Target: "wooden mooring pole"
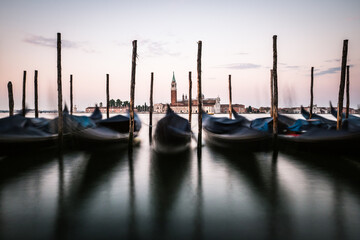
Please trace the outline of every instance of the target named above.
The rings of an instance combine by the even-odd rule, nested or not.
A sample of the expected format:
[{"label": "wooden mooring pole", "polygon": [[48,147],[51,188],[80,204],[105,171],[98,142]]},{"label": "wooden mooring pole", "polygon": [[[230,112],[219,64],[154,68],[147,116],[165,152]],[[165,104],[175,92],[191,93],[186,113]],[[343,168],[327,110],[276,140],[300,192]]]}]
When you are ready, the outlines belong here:
[{"label": "wooden mooring pole", "polygon": [[274,95],[273,76],[273,71],[271,68],[270,73],[270,88],[271,92],[270,96],[271,100],[270,112],[270,116],[273,117],[273,109],[274,101],[273,99]]},{"label": "wooden mooring pole", "polygon": [[62,101],[62,88],[61,61],[61,33],[57,33],[57,81],[58,101],[58,136],[60,148],[62,146],[63,138],[63,120]]},{"label": "wooden mooring pole", "polygon": [[277,69],[277,35],[274,35],[273,38],[273,72],[274,90],[274,95],[273,118],[273,133],[276,139],[278,132],[278,96]]},{"label": "wooden mooring pole", "polygon": [[314,67],[311,67],[311,79],[310,94],[310,104],[309,115],[309,119],[313,118],[312,117],[313,111],[313,88],[314,74],[313,76],[314,71]]},{"label": "wooden mooring pole", "polygon": [[73,115],[73,76],[71,73],[70,78],[70,114]]},{"label": "wooden mooring pole", "polygon": [[150,100],[149,117],[149,139],[151,145],[152,139],[152,123],[153,107],[153,88],[154,74],[155,73],[151,72],[150,90]]},{"label": "wooden mooring pole", "polygon": [[341,70],[341,76],[339,90],[338,104],[337,121],[337,130],[341,130],[342,126],[342,122],[343,106],[344,91],[345,83],[345,79],[347,62],[348,42],[347,38],[343,43],[342,61]]},{"label": "wooden mooring pole", "polygon": [[201,82],[201,65],[202,45],[202,41],[199,41],[198,44],[197,64],[197,71],[198,79],[197,83],[198,93],[198,141],[197,145],[198,153],[202,152],[201,151],[202,141],[202,101]]},{"label": "wooden mooring pole", "polygon": [[26,114],[26,71],[24,71],[23,74],[23,84],[22,99],[22,115],[25,116]]},{"label": "wooden mooring pole", "polygon": [[107,118],[109,118],[109,106],[110,108],[109,104],[110,106],[109,91],[109,74],[106,74],[106,103],[107,109],[106,107]]},{"label": "wooden mooring pole", "polygon": [[188,104],[188,118],[190,126],[191,126],[192,114],[192,74],[190,70],[189,75],[189,87]]},{"label": "wooden mooring pole", "polygon": [[232,117],[232,94],[231,79],[231,75],[229,75],[229,80],[228,78],[229,86],[229,119],[233,118]]},{"label": "wooden mooring pole", "polygon": [[9,116],[13,116],[14,110],[14,105],[13,92],[13,88],[12,83],[10,80],[7,85],[8,89],[8,93],[9,105]]},{"label": "wooden mooring pole", "polygon": [[38,72],[39,71],[35,70],[34,77],[34,97],[35,113],[35,118],[38,118],[39,117],[38,104]]},{"label": "wooden mooring pole", "polygon": [[129,131],[129,151],[132,152],[133,145],[134,121],[134,103],[135,83],[135,79],[136,67],[137,47],[137,40],[135,40],[131,43],[133,44],[132,61],[131,83],[130,96],[130,112]]},{"label": "wooden mooring pole", "polygon": [[349,111],[350,99],[349,89],[350,85],[349,80],[350,80],[349,73],[350,75],[349,70],[349,65],[347,66],[346,83],[346,111],[345,118],[347,119],[349,115]]}]

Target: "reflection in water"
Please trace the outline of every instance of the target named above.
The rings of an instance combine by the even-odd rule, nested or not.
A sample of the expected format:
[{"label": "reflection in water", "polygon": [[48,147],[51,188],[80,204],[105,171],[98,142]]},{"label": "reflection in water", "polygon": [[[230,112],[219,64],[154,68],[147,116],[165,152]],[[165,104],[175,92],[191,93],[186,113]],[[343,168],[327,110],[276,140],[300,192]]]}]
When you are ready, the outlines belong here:
[{"label": "reflection in water", "polygon": [[[42,212],[51,210],[50,204],[41,204],[44,199],[49,193],[43,189],[47,182],[51,183],[51,179],[45,178],[41,172],[51,169],[53,161],[56,155],[48,152],[32,155],[20,155],[3,157],[0,162],[0,239],[18,239],[28,237],[30,232],[41,238],[46,238],[50,229],[46,229],[48,226],[48,222],[43,222],[44,219],[52,221],[50,212],[47,217]],[[34,218],[34,215],[40,215],[40,217]],[[40,212],[37,208],[41,207]],[[32,225],[27,224],[31,221]]]},{"label": "reflection in water", "polygon": [[194,229],[194,235],[193,239],[203,239],[203,198],[202,177],[202,163],[201,154],[197,154],[197,176],[196,197],[196,206],[195,210]]},{"label": "reflection in water", "polygon": [[292,234],[292,223],[290,209],[290,204],[287,196],[287,192],[281,186],[278,179],[277,162],[278,151],[272,153],[272,157],[270,163],[266,159],[262,159],[263,154],[247,153],[246,152],[239,155],[239,153],[235,151],[223,151],[222,149],[212,148],[211,151],[215,156],[221,158],[228,166],[229,171],[235,171],[238,173],[239,181],[245,180],[247,185],[254,194],[263,209],[265,215],[264,224],[267,228],[264,234],[268,239],[280,239],[291,238]]},{"label": "reflection in water", "polygon": [[63,154],[59,152],[58,157],[58,173],[59,177],[58,186],[58,199],[57,205],[58,203],[57,209],[57,213],[55,223],[55,234],[54,239],[63,239],[65,238],[66,226],[65,227],[66,221],[65,217],[66,209],[63,207],[65,206],[64,197],[64,191],[65,193],[64,184],[64,165]]},{"label": "reflection in water", "polygon": [[169,218],[173,211],[173,208],[179,197],[179,192],[185,178],[187,177],[190,165],[190,150],[176,155],[167,156],[158,154],[153,151],[151,157],[150,175],[151,207],[154,215],[153,228],[153,232],[152,234],[153,238],[164,239],[171,231],[168,225]]},{"label": "reflection in water", "polygon": [[136,225],[137,225],[136,218],[136,197],[134,171],[134,163],[133,161],[135,152],[129,152],[128,155],[129,175],[129,203],[129,210],[130,208],[129,215],[129,224],[128,222],[129,228],[129,232],[128,234],[130,239],[136,239],[140,238],[138,237]]},{"label": "reflection in water", "polygon": [[26,239],[32,237],[36,239],[162,239],[166,238],[189,239],[336,239],[360,239],[360,216],[358,212],[360,205],[360,163],[349,160],[342,156],[338,157],[299,153],[291,154],[281,152],[248,154],[241,151],[232,152],[211,148],[206,145],[202,148],[201,155],[194,149],[181,155],[171,156],[162,156],[152,152],[147,141],[149,132],[145,131],[141,133],[142,144],[135,148],[131,155],[127,155],[127,149],[84,152],[67,152],[59,156],[50,152],[41,156],[11,157],[2,159],[0,163],[0,239]]},{"label": "reflection in water", "polygon": [[[110,149],[96,150],[91,152],[89,158],[82,156],[81,163],[75,167],[70,165],[72,169],[65,169],[64,164],[64,155],[59,155],[59,183],[57,216],[55,230],[55,237],[59,239],[69,238],[72,234],[77,233],[76,226],[81,226],[84,216],[77,217],[77,212],[81,211],[86,202],[92,199],[92,193],[102,184],[107,181],[106,178],[110,177],[113,168],[122,160],[125,155],[126,151],[117,149],[109,148]],[[71,161],[74,156],[73,156],[66,160]]]},{"label": "reflection in water", "polygon": [[[357,220],[360,224],[360,215],[355,218],[355,219],[346,213],[348,207],[346,203],[349,199],[349,194],[356,196],[354,199],[360,204],[360,179],[359,175],[360,171],[360,167],[359,163],[337,156],[314,154],[301,154],[303,153],[293,154],[287,152],[285,156],[291,162],[292,162],[305,171],[317,176],[322,176],[317,181],[328,187],[330,191],[330,199],[324,199],[324,195],[318,198],[318,202],[323,202],[324,206],[329,201],[329,207],[327,221],[326,223],[332,231],[329,236],[333,235],[335,239],[353,239],[354,235],[350,233],[355,229],[348,229],[349,223],[348,219],[350,216],[351,221]],[[324,186],[315,186],[311,191],[316,191],[320,187],[324,188]],[[319,237],[324,233],[318,233]],[[309,191],[308,195],[313,194],[313,193]]]},{"label": "reflection in water", "polygon": [[0,189],[2,184],[6,184],[13,179],[15,179],[20,176],[25,174],[30,171],[35,169],[40,168],[45,164],[49,163],[51,161],[56,157],[56,153],[50,152],[42,152],[35,155],[27,155],[21,156],[23,155],[7,156],[3,157],[0,162]]}]

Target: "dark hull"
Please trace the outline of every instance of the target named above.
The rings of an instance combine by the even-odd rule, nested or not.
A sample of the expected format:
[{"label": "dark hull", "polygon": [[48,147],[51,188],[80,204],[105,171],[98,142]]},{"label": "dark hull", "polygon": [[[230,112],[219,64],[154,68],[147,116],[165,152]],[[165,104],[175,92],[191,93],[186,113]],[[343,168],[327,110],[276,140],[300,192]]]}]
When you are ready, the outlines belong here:
[{"label": "dark hull", "polygon": [[[105,119],[97,122],[97,125],[100,126],[109,128],[120,133],[129,133],[129,122],[130,116],[118,115],[107,119]],[[141,128],[141,122],[136,113],[134,116],[134,124],[135,124],[134,128],[134,132],[139,132]]]},{"label": "dark hull", "polygon": [[112,145],[122,147],[128,144],[129,138],[129,133],[124,133],[122,134],[107,128],[103,127],[96,127],[94,128],[90,128],[86,129],[73,133],[72,140],[73,138],[73,144],[76,148],[85,149],[103,148]]},{"label": "dark hull", "polygon": [[251,122],[245,118],[239,115],[234,111],[235,119],[231,119],[224,117],[218,118],[212,117],[205,113],[203,113],[203,128],[205,135],[205,140],[209,145],[221,148],[232,149],[238,151],[257,151],[268,150],[270,147],[271,139],[271,135],[266,132],[251,128]]},{"label": "dark hull", "polygon": [[0,137],[0,155],[12,155],[34,153],[58,147],[58,139],[57,135],[50,135],[52,136],[32,137],[19,137],[21,136],[16,137],[12,136],[13,137],[8,137],[4,136]]},{"label": "dark hull", "polygon": [[269,134],[256,131],[254,129],[252,132],[250,128],[245,134],[244,132],[236,134],[219,134],[213,133],[209,131],[204,128],[204,131],[206,143],[216,147],[230,149],[235,149],[241,151],[265,151],[270,149],[271,145],[271,138]]},{"label": "dark hull", "polygon": [[358,147],[360,146],[360,133],[352,133],[344,131],[338,132],[335,130],[328,130],[328,132],[321,135],[317,135],[317,133],[297,136],[281,135],[278,136],[278,145],[280,149],[289,149],[298,151],[311,152],[336,153],[345,153],[354,152],[358,151]]}]

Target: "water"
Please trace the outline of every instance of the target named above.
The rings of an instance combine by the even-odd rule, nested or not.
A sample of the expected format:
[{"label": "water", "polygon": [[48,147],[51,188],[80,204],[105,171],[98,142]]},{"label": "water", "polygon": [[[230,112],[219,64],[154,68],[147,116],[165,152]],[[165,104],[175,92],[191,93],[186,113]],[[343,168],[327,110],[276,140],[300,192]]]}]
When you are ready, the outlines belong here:
[{"label": "water", "polygon": [[[205,144],[202,149],[202,156],[198,159],[194,141],[190,151],[176,156],[166,157],[159,156],[150,149],[148,135],[148,115],[139,115],[144,124],[140,134],[141,144],[135,148],[132,156],[128,154],[126,149],[102,149],[90,152],[76,151],[69,151],[60,156],[53,152],[28,156],[3,158],[0,163],[0,239],[187,239],[360,239],[360,164],[356,156],[340,156],[267,152],[253,154],[236,151],[223,151],[211,148]],[[194,131],[196,131],[196,117],[193,116]],[[164,115],[154,115],[155,122]]]}]

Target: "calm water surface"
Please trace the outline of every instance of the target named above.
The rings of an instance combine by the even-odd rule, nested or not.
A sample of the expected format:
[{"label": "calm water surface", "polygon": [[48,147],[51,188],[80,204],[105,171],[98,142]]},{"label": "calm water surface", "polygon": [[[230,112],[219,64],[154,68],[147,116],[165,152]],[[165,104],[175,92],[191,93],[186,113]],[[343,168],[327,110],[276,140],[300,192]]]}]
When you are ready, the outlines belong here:
[{"label": "calm water surface", "polygon": [[[250,153],[235,151],[231,152],[212,148],[204,144],[201,157],[197,156],[195,142],[188,152],[174,156],[160,156],[151,150],[148,137],[148,115],[140,115],[144,125],[140,133],[141,142],[132,155],[128,155],[127,149],[116,148],[100,149],[89,152],[77,151],[69,151],[60,156],[55,152],[2,158],[0,162],[0,239],[187,239],[360,239],[360,164],[356,156],[335,156],[280,152]],[[194,131],[196,131],[196,116],[193,116]],[[155,121],[159,120],[163,115],[154,115]]]}]

